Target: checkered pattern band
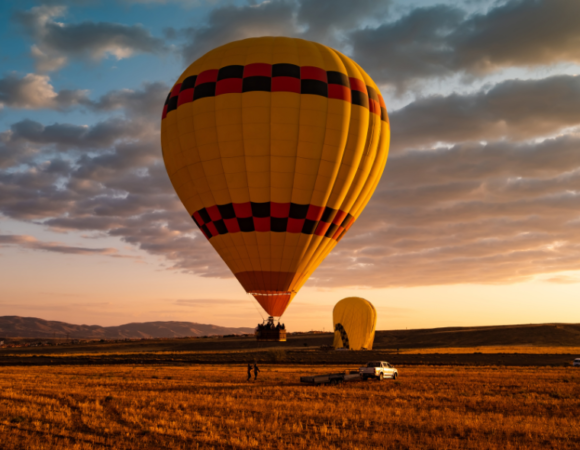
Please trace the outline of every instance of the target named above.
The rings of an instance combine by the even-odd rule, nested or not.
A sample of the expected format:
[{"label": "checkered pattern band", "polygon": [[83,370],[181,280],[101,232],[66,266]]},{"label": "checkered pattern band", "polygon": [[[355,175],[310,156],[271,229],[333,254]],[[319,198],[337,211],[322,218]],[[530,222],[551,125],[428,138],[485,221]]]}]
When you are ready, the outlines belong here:
[{"label": "checkered pattern band", "polygon": [[345,349],[350,349],[348,336],[346,331],[342,325],[343,324],[338,323],[335,327],[335,332],[339,332],[340,333],[342,342]]},{"label": "checkered pattern band", "polygon": [[216,205],[196,211],[192,217],[207,239],[224,234],[242,232],[279,232],[300,233],[327,237],[338,241],[354,222],[354,217],[350,214],[340,210],[312,205],[303,205],[292,203],[282,203],[268,202],[262,203],[248,202],[246,203],[231,203],[224,205]]},{"label": "checkered pattern band", "polygon": [[344,73],[333,71],[326,71],[317,67],[305,66],[301,67],[293,64],[272,64],[255,63],[244,66],[232,65],[217,69],[208,70],[187,78],[181,83],[176,84],[168,95],[163,111],[163,119],[171,112],[183,104],[195,101],[202,98],[216,96],[229,93],[242,93],[255,91],[274,92],[288,92],[317,95],[333,99],[340,99],[369,109],[371,113],[379,115],[382,121],[389,122],[384,101],[380,93],[357,78],[350,78]]}]

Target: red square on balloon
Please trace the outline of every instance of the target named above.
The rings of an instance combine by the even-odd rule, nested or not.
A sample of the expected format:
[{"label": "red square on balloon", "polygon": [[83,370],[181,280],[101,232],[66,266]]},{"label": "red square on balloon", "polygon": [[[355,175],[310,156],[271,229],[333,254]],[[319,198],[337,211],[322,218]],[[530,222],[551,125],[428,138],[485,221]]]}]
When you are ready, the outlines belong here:
[{"label": "red square on balloon", "polygon": [[211,222],[206,225],[208,229],[212,234],[212,236],[215,236],[219,234],[219,233],[213,222]]},{"label": "red square on balloon", "polygon": [[245,202],[247,203],[234,203],[233,205],[236,217],[240,218],[244,218],[251,217],[252,215],[251,203],[249,202]]},{"label": "red square on balloon", "polygon": [[178,96],[181,88],[182,83],[177,83],[172,89],[170,98],[171,97],[173,97]]},{"label": "red square on balloon", "polygon": [[191,89],[187,89],[179,93],[178,102],[178,106],[179,106],[185,103],[189,103],[189,102],[193,101],[194,90],[192,87]]},{"label": "red square on balloon", "polygon": [[290,208],[290,203],[281,203],[271,202],[270,206],[271,210],[270,209],[270,214],[272,217],[281,218],[286,218],[289,216]]},{"label": "red square on balloon", "polygon": [[210,69],[212,70],[207,70],[203,72],[202,72],[197,76],[195,86],[209,82],[216,82],[217,80],[218,74],[218,70],[216,69]]},{"label": "red square on balloon", "polygon": [[287,232],[294,233],[301,233],[304,225],[305,219],[300,219],[288,218]]},{"label": "red square on balloon", "polygon": [[309,66],[302,66],[301,69],[301,79],[303,80],[307,79],[318,80],[326,83],[328,80],[326,71],[320,68]]},{"label": "red square on balloon", "polygon": [[352,77],[349,79],[350,83],[351,90],[354,90],[362,92],[368,95],[367,91],[366,86],[363,81]]},{"label": "red square on balloon", "polygon": [[244,69],[243,76],[244,78],[254,76],[259,76],[272,77],[272,67],[270,64],[262,63],[253,63],[245,66]]},{"label": "red square on balloon", "polygon": [[254,228],[258,231],[270,231],[270,218],[268,217],[254,217]]},{"label": "red square on balloon", "polygon": [[261,218],[255,217],[253,218],[255,230],[259,232],[263,232],[270,231],[270,217]]},{"label": "red square on balloon", "polygon": [[324,208],[319,206],[311,205],[309,205],[309,207],[306,218],[309,220],[314,221],[319,221],[322,217],[323,212]]},{"label": "red square on balloon", "polygon": [[336,84],[328,84],[328,98],[344,100],[345,101],[351,102],[351,91],[348,87]]},{"label": "red square on balloon", "polygon": [[242,93],[242,88],[243,80],[239,78],[229,78],[231,79],[226,79],[218,81],[216,85],[216,91],[215,95],[219,95],[229,93]]},{"label": "red square on balloon", "polygon": [[280,77],[272,77],[271,92],[293,92],[299,94],[301,93],[301,80],[297,78],[280,76]]},{"label": "red square on balloon", "polygon": [[193,215],[193,216],[197,222],[200,227],[205,224],[205,223],[200,214],[196,211]]},{"label": "red square on balloon", "polygon": [[240,230],[239,224],[236,218],[231,218],[233,219],[224,219],[224,223],[228,231],[228,232],[233,233],[239,232]]},{"label": "red square on balloon", "polygon": [[205,208],[208,213],[212,221],[216,221],[222,219],[221,215],[217,206],[218,205],[214,205],[210,207]]}]

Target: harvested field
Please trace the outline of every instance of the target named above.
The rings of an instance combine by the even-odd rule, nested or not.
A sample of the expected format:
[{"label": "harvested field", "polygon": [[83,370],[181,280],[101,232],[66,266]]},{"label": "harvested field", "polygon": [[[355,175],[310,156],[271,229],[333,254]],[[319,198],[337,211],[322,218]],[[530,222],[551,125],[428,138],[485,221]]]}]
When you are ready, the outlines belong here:
[{"label": "harvested field", "polygon": [[580,437],[580,371],[570,367],[464,367],[442,366],[400,367],[400,380],[355,382],[337,386],[310,387],[298,384],[299,376],[334,371],[337,367],[264,365],[257,382],[246,382],[245,366],[211,366],[106,366],[0,367],[0,441],[3,449],[196,449],[342,449],[395,448],[455,449],[576,448]]}]

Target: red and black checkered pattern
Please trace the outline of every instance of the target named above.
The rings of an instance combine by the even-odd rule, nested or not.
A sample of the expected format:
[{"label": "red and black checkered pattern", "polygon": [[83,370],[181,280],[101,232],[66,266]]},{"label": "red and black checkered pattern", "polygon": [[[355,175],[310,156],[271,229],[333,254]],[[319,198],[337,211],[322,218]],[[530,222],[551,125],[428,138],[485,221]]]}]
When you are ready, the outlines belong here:
[{"label": "red and black checkered pattern", "polygon": [[343,211],[311,205],[303,205],[292,203],[282,203],[268,202],[262,203],[249,202],[245,203],[231,203],[224,205],[217,205],[197,211],[191,216],[208,240],[215,236],[229,233],[246,232],[282,232],[312,234],[339,240],[354,221],[353,216]]},{"label": "red and black checkered pattern", "polygon": [[244,66],[232,65],[217,69],[208,70],[196,75],[188,77],[180,84],[176,84],[169,94],[165,103],[162,118],[183,104],[207,97],[212,97],[229,93],[242,93],[255,91],[276,92],[292,92],[300,94],[309,94],[347,101],[353,104],[365,107],[375,114],[380,115],[382,121],[389,122],[384,101],[377,91],[360,80],[335,71],[326,71],[316,67],[306,66],[302,67],[291,64],[273,64],[255,63]]}]

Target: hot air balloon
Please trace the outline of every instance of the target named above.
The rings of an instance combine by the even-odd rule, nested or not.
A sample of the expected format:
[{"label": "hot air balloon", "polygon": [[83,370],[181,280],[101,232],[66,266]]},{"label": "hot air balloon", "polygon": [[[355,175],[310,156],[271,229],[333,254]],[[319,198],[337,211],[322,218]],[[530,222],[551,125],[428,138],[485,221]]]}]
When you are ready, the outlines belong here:
[{"label": "hot air balloon", "polygon": [[351,297],[340,300],[335,306],[333,311],[334,335],[334,348],[343,348],[353,350],[372,349],[375,333],[377,315],[374,306],[368,301],[362,298],[354,297]]},{"label": "hot air balloon", "polygon": [[303,284],[354,223],[370,199],[385,167],[389,149],[390,129],[384,101],[376,85],[358,64],[337,51],[320,44],[299,39],[280,37],[260,37],[231,42],[209,52],[191,64],[179,78],[168,95],[162,114],[161,135],[164,162],[172,184],[189,214],[247,292],[251,294],[271,317],[280,317]]}]

